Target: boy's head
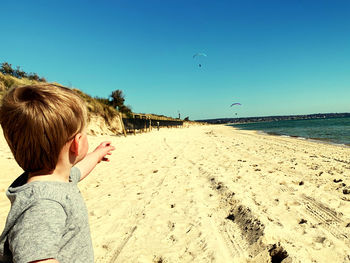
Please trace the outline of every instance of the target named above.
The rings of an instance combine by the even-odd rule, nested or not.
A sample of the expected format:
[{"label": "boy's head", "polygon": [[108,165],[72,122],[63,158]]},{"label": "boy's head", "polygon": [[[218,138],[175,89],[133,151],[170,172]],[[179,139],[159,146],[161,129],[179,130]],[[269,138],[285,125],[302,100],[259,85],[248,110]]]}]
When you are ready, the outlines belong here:
[{"label": "boy's head", "polygon": [[67,88],[54,84],[45,83],[45,84],[32,85],[13,88],[4,96],[0,110],[0,122],[3,129],[4,135],[17,162],[25,171],[30,172],[46,171],[49,172],[54,170],[58,161],[58,158],[63,146],[86,127],[87,115],[85,104],[73,91]]}]

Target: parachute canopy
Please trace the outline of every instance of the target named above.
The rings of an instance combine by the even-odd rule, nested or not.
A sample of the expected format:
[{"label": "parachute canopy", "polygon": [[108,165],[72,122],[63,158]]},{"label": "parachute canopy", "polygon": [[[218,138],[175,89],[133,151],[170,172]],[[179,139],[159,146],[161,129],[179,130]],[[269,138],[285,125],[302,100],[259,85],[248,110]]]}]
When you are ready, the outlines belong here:
[{"label": "parachute canopy", "polygon": [[199,56],[207,57],[208,56],[204,53],[197,53],[193,55],[193,58],[195,58]]},{"label": "parachute canopy", "polygon": [[241,105],[241,103],[235,103],[231,104],[231,107],[237,105]]}]

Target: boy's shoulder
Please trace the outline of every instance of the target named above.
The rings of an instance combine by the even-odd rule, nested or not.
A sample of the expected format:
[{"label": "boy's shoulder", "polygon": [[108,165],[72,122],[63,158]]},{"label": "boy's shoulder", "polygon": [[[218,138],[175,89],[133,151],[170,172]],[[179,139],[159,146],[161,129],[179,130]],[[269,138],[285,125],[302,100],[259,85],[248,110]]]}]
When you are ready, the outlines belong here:
[{"label": "boy's shoulder", "polygon": [[26,183],[28,177],[28,173],[24,173],[20,176],[11,184],[7,190],[6,194],[10,201],[12,206],[20,206],[23,210],[25,207],[30,205],[41,200],[50,200],[58,203],[65,207],[69,193],[78,191],[76,185],[80,178],[80,172],[78,168],[72,167],[70,174],[70,183],[50,181],[39,181],[28,183]]},{"label": "boy's shoulder", "polygon": [[[26,183],[27,177],[25,173],[15,180],[13,184],[8,188],[7,195],[11,201],[11,207],[3,233],[0,237],[0,263],[1,261],[1,255],[12,255],[9,251],[9,244],[18,250],[13,253],[13,257],[26,258],[30,255],[31,259],[35,260],[44,256],[48,258],[65,257],[74,258],[74,256],[81,257],[86,254],[93,259],[91,241],[89,238],[88,216],[85,205],[76,183],[80,177],[80,173],[78,169],[72,169],[70,176],[71,182],[61,182],[37,181]],[[89,249],[83,253],[75,255],[72,251],[77,250],[82,244]],[[60,246],[62,238],[62,244],[69,243],[66,249]],[[35,247],[39,239],[41,247]],[[71,252],[68,247],[75,247]],[[31,242],[31,240],[36,240],[36,242]]]},{"label": "boy's shoulder", "polygon": [[7,218],[4,231],[0,238],[0,247],[11,229],[12,233],[14,229],[26,229],[26,225],[34,224],[34,222],[42,222],[43,219],[50,221],[54,216],[54,220],[59,220],[62,222],[71,221],[70,215],[77,213],[76,209],[80,209],[84,205],[78,188],[77,183],[80,177],[79,169],[75,168],[71,170],[70,176],[71,182],[41,181],[37,181],[26,183],[28,178],[28,173],[24,173],[17,178],[8,188],[6,194],[12,204]]}]

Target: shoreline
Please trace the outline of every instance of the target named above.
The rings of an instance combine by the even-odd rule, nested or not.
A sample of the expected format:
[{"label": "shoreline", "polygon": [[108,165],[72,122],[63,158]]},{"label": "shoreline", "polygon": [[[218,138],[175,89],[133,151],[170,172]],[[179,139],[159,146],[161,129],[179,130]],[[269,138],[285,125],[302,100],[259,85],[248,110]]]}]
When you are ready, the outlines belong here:
[{"label": "shoreline", "polygon": [[273,136],[278,136],[291,138],[302,139],[307,140],[313,142],[317,142],[325,144],[336,145],[346,147],[350,147],[350,143],[345,143],[335,142],[330,139],[314,137],[313,138],[309,137],[305,137],[296,135],[292,135],[282,134],[275,132],[270,132],[261,130],[245,129],[241,129],[238,127],[233,126],[235,125],[224,125],[229,127],[233,127],[236,129],[248,131],[256,131],[258,135],[259,134],[263,134]]},{"label": "shoreline", "polygon": [[[350,260],[350,194],[343,194],[350,184],[350,148],[279,136],[275,136],[219,125],[208,125],[177,129],[164,129],[126,137],[106,136],[88,136],[91,150],[103,140],[111,140],[116,149],[111,156],[109,163],[102,163],[78,185],[87,204],[96,262],[268,262],[279,257],[285,257],[284,262],[342,262]],[[4,225],[9,203],[4,193],[8,186],[19,174],[20,170],[14,161],[3,137],[0,137],[0,168],[9,175],[0,178],[0,227]]]},{"label": "shoreline", "polygon": [[258,133],[256,134],[262,134],[271,136],[284,137],[294,139],[305,140],[310,142],[319,143],[327,145],[332,145],[341,147],[350,148],[350,144],[339,143],[333,142],[332,141],[321,138],[308,138],[300,136],[295,136],[282,134],[272,133],[262,131],[254,130]]}]

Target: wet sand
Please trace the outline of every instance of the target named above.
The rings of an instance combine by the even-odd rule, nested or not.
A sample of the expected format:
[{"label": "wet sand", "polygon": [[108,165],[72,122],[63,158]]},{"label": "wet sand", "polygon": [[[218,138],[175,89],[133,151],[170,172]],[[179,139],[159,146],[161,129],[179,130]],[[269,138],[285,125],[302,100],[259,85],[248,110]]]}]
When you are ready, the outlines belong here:
[{"label": "wet sand", "polygon": [[[350,148],[298,139],[259,134],[252,131],[243,131],[224,126],[195,126],[190,128],[154,130],[150,133],[133,135],[127,137],[107,136],[89,136],[90,149],[94,149],[102,140],[111,140],[117,149],[110,158],[110,163],[101,163],[79,186],[87,204],[95,254],[95,262],[272,262],[320,262],[350,262],[350,182]],[[9,202],[4,193],[9,184],[21,173],[2,136],[0,142],[0,168],[3,173],[0,179],[0,227],[4,225],[9,206]]]}]

